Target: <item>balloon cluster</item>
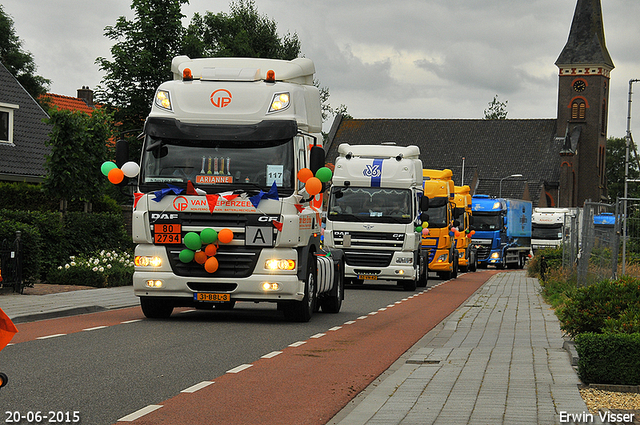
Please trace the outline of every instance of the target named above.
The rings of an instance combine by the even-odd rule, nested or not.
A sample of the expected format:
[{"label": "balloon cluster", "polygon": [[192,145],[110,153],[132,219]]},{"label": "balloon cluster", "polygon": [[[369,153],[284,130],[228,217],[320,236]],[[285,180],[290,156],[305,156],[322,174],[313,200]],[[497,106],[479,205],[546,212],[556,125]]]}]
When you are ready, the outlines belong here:
[{"label": "balloon cluster", "polygon": [[297,175],[298,180],[305,184],[305,188],[308,194],[314,196],[323,191],[323,183],[329,182],[332,177],[332,171],[327,167],[321,167],[316,171],[315,176],[311,170],[307,168],[300,169]]},{"label": "balloon cluster", "polygon": [[188,263],[194,261],[199,264],[204,265],[205,270],[209,273],[214,273],[218,268],[218,262],[215,256],[218,248],[218,243],[229,243],[234,239],[233,231],[227,228],[223,229],[218,232],[210,227],[202,230],[199,234],[195,232],[188,232],[184,237],[183,242],[186,247],[179,254],[179,260],[184,263]]},{"label": "balloon cluster", "polygon": [[426,221],[421,224],[423,225],[416,226],[415,231],[422,234],[422,236],[426,236],[429,235],[428,222],[426,222]]},{"label": "balloon cluster", "polygon": [[120,184],[124,179],[124,177],[132,178],[137,176],[140,170],[139,166],[136,162],[132,161],[127,162],[123,164],[121,168],[118,168],[116,164],[112,161],[105,161],[101,166],[101,171],[103,175],[107,176],[109,181],[114,184]]}]

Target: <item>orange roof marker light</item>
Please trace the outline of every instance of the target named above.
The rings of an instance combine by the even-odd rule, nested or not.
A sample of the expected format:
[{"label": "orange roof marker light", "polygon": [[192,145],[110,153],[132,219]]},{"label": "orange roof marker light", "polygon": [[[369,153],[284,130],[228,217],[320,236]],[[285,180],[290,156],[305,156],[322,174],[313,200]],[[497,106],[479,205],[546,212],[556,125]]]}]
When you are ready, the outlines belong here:
[{"label": "orange roof marker light", "polygon": [[268,83],[275,83],[275,71],[271,70],[267,71],[267,72],[265,81]]},{"label": "orange roof marker light", "polygon": [[190,68],[185,68],[183,71],[183,81],[192,81],[193,79],[193,77],[192,72]]}]

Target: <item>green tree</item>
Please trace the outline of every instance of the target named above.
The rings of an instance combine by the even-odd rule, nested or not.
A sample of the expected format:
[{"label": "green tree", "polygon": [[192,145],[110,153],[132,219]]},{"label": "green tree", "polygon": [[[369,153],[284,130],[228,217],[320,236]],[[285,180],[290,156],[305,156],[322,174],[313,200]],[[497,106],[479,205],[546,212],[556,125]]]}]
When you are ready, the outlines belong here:
[{"label": "green tree", "polygon": [[188,56],[193,58],[206,57],[248,57],[290,60],[294,59],[300,55],[300,42],[296,33],[287,33],[281,37],[277,32],[277,23],[273,20],[264,15],[260,15],[253,0],[241,0],[230,3],[230,14],[222,12],[216,14],[207,11],[203,17],[197,13],[193,17],[187,30],[183,42],[183,52]]},{"label": "green tree", "polygon": [[[613,201],[624,196],[625,167],[626,147],[626,138],[619,138],[611,137],[607,140],[606,155],[606,168],[607,192],[610,200]],[[628,179],[638,179],[640,175],[638,157],[636,150],[631,146],[629,154],[629,162]],[[636,198],[640,197],[640,184],[633,182],[628,183],[628,197],[632,198]]]},{"label": "green tree", "polygon": [[496,94],[493,99],[489,104],[489,108],[484,110],[484,120],[503,120],[507,118],[507,109],[506,111],[508,101],[502,102],[498,101],[498,95]]},{"label": "green tree", "polygon": [[[185,16],[181,13],[181,7],[189,0],[132,0],[131,9],[135,11],[135,19],[129,20],[124,16],[119,17],[115,25],[105,27],[105,36],[117,42],[111,47],[112,61],[100,57],[96,59],[99,69],[106,73],[96,91],[96,99],[107,106],[114,114],[114,120],[123,131],[142,129],[145,118],[149,113],[156,88],[163,82],[172,78],[170,67],[172,58],[181,53],[180,48],[184,31],[180,20]],[[132,158],[138,158],[140,143],[132,140]],[[137,135],[133,131],[130,135]]]},{"label": "green tree", "polygon": [[44,187],[49,195],[61,199],[61,205],[66,205],[66,201],[75,200],[90,202],[101,197],[107,180],[100,172],[100,166],[108,158],[108,149],[107,144],[112,135],[112,118],[110,114],[101,109],[96,109],[91,116],[83,112],[51,109],[49,113],[50,117],[45,121],[53,126],[47,145],[51,147],[51,153],[46,156],[45,167],[47,171],[44,182]]},{"label": "green tree", "polygon": [[23,43],[15,33],[13,20],[4,11],[2,5],[0,5],[0,61],[34,99],[38,100],[39,96],[46,93],[49,89],[51,80],[35,74],[37,69],[32,54],[22,49]]}]

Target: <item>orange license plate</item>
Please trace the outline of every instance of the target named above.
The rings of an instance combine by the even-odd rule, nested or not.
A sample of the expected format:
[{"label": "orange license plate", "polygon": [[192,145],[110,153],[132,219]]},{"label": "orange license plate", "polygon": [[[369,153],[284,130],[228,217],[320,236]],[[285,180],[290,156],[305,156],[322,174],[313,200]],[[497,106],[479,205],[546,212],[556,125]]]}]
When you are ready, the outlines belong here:
[{"label": "orange license plate", "polygon": [[375,275],[359,275],[359,279],[364,280],[377,280],[377,276]]},{"label": "orange license plate", "polygon": [[182,242],[181,237],[181,224],[154,224],[154,243],[159,244],[179,244]]},{"label": "orange license plate", "polygon": [[205,293],[194,293],[194,301],[211,302],[227,302],[231,301],[230,294]]}]

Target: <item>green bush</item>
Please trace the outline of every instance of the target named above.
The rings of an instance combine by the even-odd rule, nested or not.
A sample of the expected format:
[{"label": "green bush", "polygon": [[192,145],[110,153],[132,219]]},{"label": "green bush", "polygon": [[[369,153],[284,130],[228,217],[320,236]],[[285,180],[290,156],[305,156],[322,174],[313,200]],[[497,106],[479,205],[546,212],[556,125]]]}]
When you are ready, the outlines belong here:
[{"label": "green bush", "polygon": [[610,318],[606,319],[602,330],[606,333],[625,333],[629,334],[634,333],[640,333],[640,306],[631,306],[617,318]]},{"label": "green bush", "polygon": [[132,280],[134,269],[131,253],[113,250],[109,251],[103,250],[90,256],[80,255],[70,257],[68,262],[55,268],[52,268],[47,275],[47,281],[52,284],[69,285],[79,285],[99,287],[111,287],[132,285]]},{"label": "green bush", "polygon": [[579,376],[583,383],[588,384],[592,383],[622,385],[640,385],[640,344],[640,334],[624,334],[616,333],[598,334],[589,332],[580,334],[575,337],[576,347],[579,357],[578,370]]},{"label": "green bush", "polygon": [[578,288],[564,304],[555,311],[561,323],[561,329],[571,336],[587,332],[600,333],[604,332],[605,322],[610,319],[618,319],[629,309],[635,310],[640,308],[640,280],[627,275],[616,281],[603,280],[589,286]]},{"label": "green bush", "polygon": [[542,280],[546,279],[542,274],[542,257],[544,257],[546,266],[546,271],[562,268],[563,252],[562,248],[544,248],[544,249],[537,251],[534,257],[529,262],[527,268],[528,275],[532,277],[538,277]]}]

